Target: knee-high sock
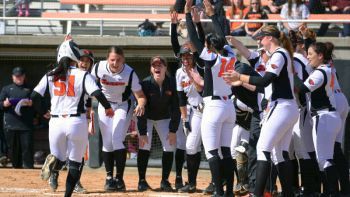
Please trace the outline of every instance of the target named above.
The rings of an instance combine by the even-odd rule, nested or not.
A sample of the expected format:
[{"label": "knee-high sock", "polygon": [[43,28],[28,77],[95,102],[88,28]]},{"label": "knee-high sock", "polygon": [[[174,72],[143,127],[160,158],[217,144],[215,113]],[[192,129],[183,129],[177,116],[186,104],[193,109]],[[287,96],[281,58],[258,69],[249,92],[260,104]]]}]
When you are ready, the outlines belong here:
[{"label": "knee-high sock", "polygon": [[221,175],[220,166],[221,160],[219,156],[217,155],[215,155],[209,159],[208,160],[209,165],[212,177],[213,182],[215,187],[215,190],[218,195],[222,195],[224,194],[223,189]]},{"label": "knee-high sock", "polygon": [[256,163],[256,180],[255,184],[254,195],[259,196],[259,197],[264,195],[265,186],[266,184],[267,178],[270,174],[271,162],[269,161],[264,161],[258,160]]},{"label": "knee-high sock", "polygon": [[223,177],[226,181],[226,192],[229,194],[233,193],[233,189],[234,171],[234,163],[231,154],[230,147],[221,147],[222,155],[223,153],[223,158],[221,161],[223,172]]},{"label": "knee-high sock", "polygon": [[69,169],[66,181],[66,186],[65,197],[70,197],[72,194],[75,186],[79,179],[80,179],[81,163],[69,160]]},{"label": "knee-high sock", "polygon": [[103,160],[104,162],[107,175],[107,176],[112,177],[113,177],[114,160],[114,156],[113,152],[102,152]]},{"label": "knee-high sock", "polygon": [[123,180],[124,170],[125,170],[126,156],[126,149],[119,149],[114,151],[114,158],[116,162],[116,168],[117,170],[116,175],[116,179]]},{"label": "knee-high sock", "polygon": [[176,173],[176,177],[182,177],[182,171],[185,159],[185,150],[180,149],[176,149],[175,156]]},{"label": "knee-high sock", "polygon": [[173,162],[173,159],[174,153],[172,152],[163,151],[162,162],[162,180],[168,180],[172,166]]},{"label": "knee-high sock", "polygon": [[200,163],[200,152],[193,155],[191,155],[187,154],[187,164],[188,178],[188,182],[193,185],[196,185],[196,180]]},{"label": "knee-high sock", "polygon": [[334,154],[334,160],[339,177],[340,189],[341,193],[345,195],[349,195],[350,193],[349,173],[349,167],[348,162],[341,148],[341,143],[337,142],[335,143]]},{"label": "knee-high sock", "polygon": [[324,169],[324,183],[325,191],[327,192],[323,192],[328,196],[338,196],[338,179],[337,170],[335,164]]},{"label": "knee-high sock", "polygon": [[315,192],[320,193],[321,193],[321,177],[322,173],[320,173],[318,162],[316,157],[316,153],[314,152],[310,152],[308,153],[311,159],[312,168],[311,168],[313,171],[313,183],[314,181],[313,187]]},{"label": "knee-high sock", "polygon": [[293,167],[292,182],[293,189],[295,190],[299,189],[299,166],[298,161],[297,159],[293,159],[292,161],[291,159],[292,167]]},{"label": "knee-high sock", "polygon": [[286,160],[286,161],[279,163],[278,163],[277,167],[279,179],[280,180],[283,194],[286,197],[292,197],[294,196],[292,187],[293,183],[293,173],[295,173],[293,169],[293,165],[291,161],[290,160]]},{"label": "knee-high sock", "polygon": [[137,157],[137,163],[139,176],[139,180],[145,180],[146,172],[148,164],[150,153],[150,151],[146,150],[139,149]]}]

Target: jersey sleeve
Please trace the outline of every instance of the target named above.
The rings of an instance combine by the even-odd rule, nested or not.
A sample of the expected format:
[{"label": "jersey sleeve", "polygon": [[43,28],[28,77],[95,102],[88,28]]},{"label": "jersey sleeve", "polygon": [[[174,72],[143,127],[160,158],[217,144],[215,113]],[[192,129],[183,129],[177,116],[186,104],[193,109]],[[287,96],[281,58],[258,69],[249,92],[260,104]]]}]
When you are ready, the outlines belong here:
[{"label": "jersey sleeve", "polygon": [[283,68],[285,61],[283,55],[280,53],[274,53],[271,58],[270,60],[266,66],[266,72],[270,72],[276,74],[278,76]]},{"label": "jersey sleeve", "polygon": [[136,73],[134,72],[132,77],[133,77],[132,79],[131,90],[134,92],[140,91],[142,88],[140,84],[139,78],[138,77]]},{"label": "jersey sleeve", "polygon": [[200,53],[200,58],[207,61],[211,61],[216,59],[217,55],[209,50],[208,49],[206,46],[202,51],[201,55]]},{"label": "jersey sleeve", "polygon": [[177,70],[176,75],[176,90],[179,91],[183,91],[183,88],[181,84],[181,77],[180,70]]},{"label": "jersey sleeve", "polygon": [[94,80],[92,75],[87,73],[85,77],[84,83],[86,92],[89,94],[87,95],[90,95],[95,91],[99,89],[99,88],[96,83],[95,80]]},{"label": "jersey sleeve", "polygon": [[42,96],[44,96],[48,83],[47,85],[48,80],[47,75],[44,75],[38,84],[34,89],[34,91],[38,93]]},{"label": "jersey sleeve", "polygon": [[321,87],[324,82],[324,76],[321,71],[317,70],[315,70],[315,71],[311,73],[311,74],[304,83],[305,86],[312,92],[320,87]]},{"label": "jersey sleeve", "polygon": [[294,70],[297,75],[299,79],[303,80],[303,72],[302,67],[299,62],[295,61],[294,62]]},{"label": "jersey sleeve", "polygon": [[306,19],[309,18],[310,14],[310,12],[307,6],[303,4],[302,4],[300,8],[301,10],[302,8],[302,19]]}]

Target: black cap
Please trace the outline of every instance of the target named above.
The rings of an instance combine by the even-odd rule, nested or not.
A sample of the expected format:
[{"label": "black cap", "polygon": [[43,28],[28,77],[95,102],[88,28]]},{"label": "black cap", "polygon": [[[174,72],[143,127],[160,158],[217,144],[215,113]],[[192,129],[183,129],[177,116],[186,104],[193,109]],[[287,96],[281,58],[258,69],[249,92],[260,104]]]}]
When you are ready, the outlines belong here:
[{"label": "black cap", "polygon": [[83,57],[88,57],[92,62],[93,65],[94,61],[94,56],[92,52],[92,51],[86,49],[82,49],[81,51],[80,49],[80,58]]},{"label": "black cap", "polygon": [[261,30],[262,31],[260,31],[252,37],[254,40],[258,40],[264,37],[265,36],[270,36],[274,37],[278,39],[280,38],[280,33],[278,32],[269,32]]},{"label": "black cap", "polygon": [[12,71],[12,75],[18,76],[23,75],[25,74],[25,70],[21,67],[15,67]]},{"label": "black cap", "polygon": [[191,50],[191,49],[186,46],[183,46],[180,48],[179,55],[180,56],[187,53],[192,54],[193,54]]}]

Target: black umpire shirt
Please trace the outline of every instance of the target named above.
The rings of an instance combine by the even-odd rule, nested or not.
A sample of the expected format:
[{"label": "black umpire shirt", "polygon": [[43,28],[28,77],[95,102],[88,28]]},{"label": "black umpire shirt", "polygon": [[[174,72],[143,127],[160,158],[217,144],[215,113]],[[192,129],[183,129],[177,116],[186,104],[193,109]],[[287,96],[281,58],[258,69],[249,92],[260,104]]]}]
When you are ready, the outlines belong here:
[{"label": "black umpire shirt", "polygon": [[161,89],[158,85],[152,76],[145,78],[141,83],[142,89],[147,99],[147,103],[145,107],[145,111],[144,115],[138,118],[138,128],[141,135],[146,135],[147,131],[147,119],[154,120],[170,119],[169,127],[169,131],[175,133],[178,129],[179,124],[180,120],[180,113],[175,80],[171,77],[166,76],[164,80]]},{"label": "black umpire shirt", "polygon": [[13,99],[17,99],[15,100],[26,98],[30,98],[30,97],[32,90],[29,86],[25,84],[21,85],[20,86],[13,83],[4,87],[3,88],[0,93],[0,110],[3,110],[4,114],[4,129],[13,130],[31,130],[33,129],[33,125],[34,111],[32,107],[27,107],[25,106],[21,108],[21,116],[17,115],[15,112],[15,105],[12,105],[8,107],[4,107],[3,105],[4,99],[5,101],[7,97],[9,100]]}]

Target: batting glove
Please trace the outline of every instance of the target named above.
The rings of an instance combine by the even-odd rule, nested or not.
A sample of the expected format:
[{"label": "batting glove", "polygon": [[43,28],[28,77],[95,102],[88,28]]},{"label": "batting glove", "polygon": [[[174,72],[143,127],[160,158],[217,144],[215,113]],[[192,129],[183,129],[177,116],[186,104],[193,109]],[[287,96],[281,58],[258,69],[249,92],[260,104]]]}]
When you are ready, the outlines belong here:
[{"label": "batting glove", "polygon": [[188,137],[188,135],[191,131],[191,126],[189,120],[185,120],[185,119],[182,121],[183,131],[186,137],[187,135]]}]

